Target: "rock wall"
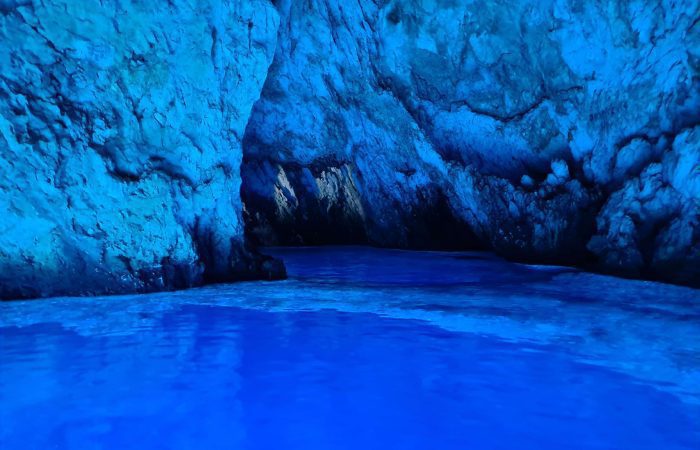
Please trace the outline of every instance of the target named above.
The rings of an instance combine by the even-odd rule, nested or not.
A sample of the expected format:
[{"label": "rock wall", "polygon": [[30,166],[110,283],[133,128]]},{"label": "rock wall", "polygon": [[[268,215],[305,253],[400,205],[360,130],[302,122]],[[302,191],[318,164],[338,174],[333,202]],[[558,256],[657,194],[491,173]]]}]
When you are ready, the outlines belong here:
[{"label": "rock wall", "polygon": [[134,0],[0,0],[0,289],[0,298],[141,291],[185,287],[208,282],[283,275],[282,265],[252,252],[245,244],[243,218],[256,242],[289,244],[360,243],[415,248],[489,248],[511,258],[538,262],[575,264],[624,274],[700,285],[700,5],[698,1],[468,0],[223,0],[148,2]]},{"label": "rock wall", "polygon": [[616,273],[700,285],[700,5],[699,1],[469,0],[393,0],[389,1],[285,0],[277,3],[281,18],[274,61],[244,137],[243,193],[251,235],[265,243],[369,242],[390,247],[485,246],[511,258],[538,262],[576,264]]},{"label": "rock wall", "polygon": [[253,103],[257,100],[274,52],[279,15],[271,3],[261,0],[144,1],[0,0],[0,211],[0,299],[51,295],[108,293],[185,287],[204,282],[281,275],[279,265],[248,252],[243,243],[242,205],[239,197],[241,141]]}]

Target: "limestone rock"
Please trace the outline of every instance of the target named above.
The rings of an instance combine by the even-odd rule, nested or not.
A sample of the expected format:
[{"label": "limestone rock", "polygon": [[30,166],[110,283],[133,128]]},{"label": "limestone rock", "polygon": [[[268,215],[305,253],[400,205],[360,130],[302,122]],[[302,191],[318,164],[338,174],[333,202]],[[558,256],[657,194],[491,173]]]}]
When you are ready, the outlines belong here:
[{"label": "limestone rock", "polygon": [[[436,246],[435,237],[449,235],[452,247],[485,245],[509,257],[547,263],[564,262],[620,273],[698,284],[698,195],[689,180],[698,168],[693,159],[694,129],[700,119],[700,4],[696,0],[648,2],[532,0],[403,0],[343,2],[335,0],[279,1],[282,26],[271,70],[246,132],[243,193],[252,234],[264,242],[314,243],[320,239],[312,224],[322,224],[323,243],[348,240],[403,247]],[[341,187],[323,191],[314,187],[332,174]],[[278,190],[291,200],[281,209],[274,206]],[[278,174],[285,172],[289,185],[281,186]]]},{"label": "limestone rock", "polygon": [[59,0],[17,1],[0,2],[0,211],[0,297],[10,298],[68,294],[87,294],[179,288],[207,281],[221,281],[253,276],[265,263],[244,248],[240,180],[241,141],[253,102],[257,100],[274,52],[279,16],[267,1],[221,0],[152,2]]}]

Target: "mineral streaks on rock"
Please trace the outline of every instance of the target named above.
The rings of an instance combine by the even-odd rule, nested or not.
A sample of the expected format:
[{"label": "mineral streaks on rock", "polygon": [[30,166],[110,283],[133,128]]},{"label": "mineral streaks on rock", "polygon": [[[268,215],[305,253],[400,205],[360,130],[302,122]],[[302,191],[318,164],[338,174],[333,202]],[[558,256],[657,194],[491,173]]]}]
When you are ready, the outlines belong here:
[{"label": "mineral streaks on rock", "polygon": [[[243,192],[252,234],[263,241],[298,243],[332,242],[349,238],[390,246],[432,246],[436,234],[462,239],[467,247],[483,242],[503,255],[537,262],[584,264],[624,274],[699,284],[697,255],[700,250],[699,195],[692,185],[699,164],[695,129],[700,119],[700,5],[696,0],[635,2],[581,1],[394,0],[385,2],[318,0],[278,3],[282,23],[273,65],[246,131]],[[318,189],[330,179],[341,188]],[[436,223],[447,224],[448,233],[436,229]]]},{"label": "mineral streaks on rock", "polygon": [[239,197],[241,140],[252,106],[258,97],[274,52],[279,15],[268,1],[228,0],[139,2],[60,0],[10,1],[0,3],[0,190],[0,298],[141,291],[185,287],[205,281],[231,280],[280,269],[273,262],[257,259],[243,247],[242,205]]}]

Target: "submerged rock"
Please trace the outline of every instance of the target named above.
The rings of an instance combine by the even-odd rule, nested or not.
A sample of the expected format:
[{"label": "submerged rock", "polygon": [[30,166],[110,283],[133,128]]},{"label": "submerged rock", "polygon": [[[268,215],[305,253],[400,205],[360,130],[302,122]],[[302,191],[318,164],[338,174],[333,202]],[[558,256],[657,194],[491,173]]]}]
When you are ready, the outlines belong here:
[{"label": "submerged rock", "polygon": [[8,1],[0,3],[0,210],[0,299],[67,294],[89,294],[181,288],[208,281],[222,281],[259,276],[270,278],[283,275],[283,269],[251,253],[243,244],[242,204],[239,197],[241,140],[253,102],[257,100],[273,55],[279,18],[276,9],[267,2],[212,0],[201,1],[137,2],[58,0],[40,1]]},{"label": "submerged rock", "polygon": [[278,1],[281,22],[276,53],[260,100],[255,106],[244,138],[243,193],[251,235],[266,243],[366,242],[400,247],[475,246],[482,244],[512,258],[548,263],[571,263],[624,274],[699,284],[700,196],[693,186],[698,170],[696,130],[700,117],[700,5],[696,0],[635,2],[440,0],[407,0],[343,2],[334,0]]}]

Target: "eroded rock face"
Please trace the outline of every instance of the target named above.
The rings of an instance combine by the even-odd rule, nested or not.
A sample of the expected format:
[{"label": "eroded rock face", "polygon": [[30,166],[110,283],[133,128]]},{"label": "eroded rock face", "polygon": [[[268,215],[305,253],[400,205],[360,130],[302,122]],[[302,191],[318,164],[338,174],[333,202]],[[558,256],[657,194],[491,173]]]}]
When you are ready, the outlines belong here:
[{"label": "eroded rock face", "polygon": [[277,3],[282,18],[274,62],[246,131],[243,192],[252,234],[265,243],[369,242],[392,246],[437,246],[436,238],[449,240],[453,247],[485,244],[504,255],[537,262],[582,264],[619,273],[694,284],[700,283],[700,216],[698,127],[700,116],[700,4],[696,1],[582,1],[400,0],[384,1],[288,0]]},{"label": "eroded rock face", "polygon": [[59,0],[3,0],[0,5],[0,211],[0,298],[138,291],[184,287],[203,282],[278,275],[282,267],[253,255],[243,245],[242,205],[239,197],[241,141],[251,108],[258,97],[274,52],[279,15],[268,1],[222,0],[152,2]]},{"label": "eroded rock face", "polygon": [[538,262],[582,264],[623,274],[700,284],[699,178],[700,150],[700,5],[697,0],[657,1],[329,0],[171,0],[167,2],[48,0],[0,0],[0,240],[0,298],[155,290],[190,286],[204,282],[281,275],[280,264],[253,254],[245,246],[240,195],[241,175],[250,234],[262,243],[361,243],[416,248],[491,248],[509,257]]}]

